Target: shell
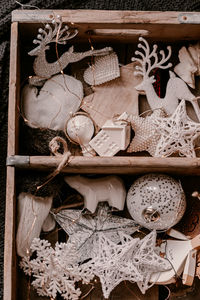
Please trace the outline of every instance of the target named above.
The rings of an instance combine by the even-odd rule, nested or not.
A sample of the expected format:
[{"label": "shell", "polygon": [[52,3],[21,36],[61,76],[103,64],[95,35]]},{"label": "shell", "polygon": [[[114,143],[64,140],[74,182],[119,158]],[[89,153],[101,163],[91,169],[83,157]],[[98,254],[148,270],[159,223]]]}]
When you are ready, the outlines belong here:
[{"label": "shell", "polygon": [[[170,228],[176,224],[182,217],[185,211],[186,205],[185,195],[180,183],[171,177],[163,174],[147,174],[137,179],[131,186],[128,192],[127,197],[127,206],[130,213],[135,222],[149,229],[166,230]],[[149,219],[144,217],[148,217],[147,212],[151,210],[155,212],[154,219]],[[149,217],[153,217],[152,213]]]},{"label": "shell", "polygon": [[95,64],[86,69],[83,76],[86,83],[90,85],[99,85],[112,80],[116,78],[120,77],[120,72],[118,58],[116,54],[115,53],[111,53],[111,54],[104,56],[99,57],[95,57]]},{"label": "shell", "polygon": [[75,112],[79,109],[83,96],[83,87],[81,82],[73,77],[66,75],[57,75],[46,81],[44,85],[38,95],[38,88],[27,85],[23,88],[22,95],[22,100],[23,112],[25,119],[27,119],[29,126],[35,128],[47,128],[55,130],[64,130],[65,122],[70,118],[70,114]]},{"label": "shell", "polygon": [[199,76],[200,74],[200,43],[198,43],[194,45],[190,45],[187,49],[186,47],[182,47],[179,51],[179,58],[180,62],[179,64],[175,66],[174,70],[178,76],[186,82],[190,87],[194,89],[195,87],[195,76]]}]

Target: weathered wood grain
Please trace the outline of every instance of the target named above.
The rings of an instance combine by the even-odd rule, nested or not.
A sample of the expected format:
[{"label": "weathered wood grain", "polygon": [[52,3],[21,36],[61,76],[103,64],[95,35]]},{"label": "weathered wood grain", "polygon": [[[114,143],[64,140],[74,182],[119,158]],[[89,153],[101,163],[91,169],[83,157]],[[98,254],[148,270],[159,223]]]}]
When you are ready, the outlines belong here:
[{"label": "weathered wood grain", "polygon": [[[4,300],[15,300],[16,282],[16,269],[15,234],[15,216],[16,212],[15,207],[15,171],[13,167],[8,167],[7,170],[6,202],[5,228],[4,251]],[[19,87],[20,89],[19,80],[19,65],[18,56],[19,52],[18,47],[19,47],[18,40],[18,23],[14,22],[11,27],[11,35],[10,58],[10,70],[9,93],[8,124],[8,147],[7,151],[8,155],[12,155],[16,154],[18,135],[17,133],[18,113],[17,111],[18,107],[17,99],[19,99]]]},{"label": "weathered wood grain", "polygon": [[[62,169],[62,172],[67,173],[87,173],[110,174],[114,173],[119,174],[139,174],[151,172],[164,172],[183,175],[200,175],[200,158],[193,158],[193,159],[182,157],[176,157],[160,158],[132,156],[133,157],[116,156],[111,158],[109,157],[94,157],[72,156],[69,163],[66,167]],[[30,156],[30,164],[26,168],[41,170],[51,170],[57,167],[60,162],[61,162],[61,158],[57,157],[39,156]]]}]

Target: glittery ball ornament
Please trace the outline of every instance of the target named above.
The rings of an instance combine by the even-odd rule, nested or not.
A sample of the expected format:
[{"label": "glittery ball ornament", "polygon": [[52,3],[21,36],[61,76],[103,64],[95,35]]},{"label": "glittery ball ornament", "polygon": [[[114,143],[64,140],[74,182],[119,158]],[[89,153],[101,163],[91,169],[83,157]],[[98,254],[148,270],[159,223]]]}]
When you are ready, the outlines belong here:
[{"label": "glittery ball ornament", "polygon": [[180,183],[171,177],[163,174],[147,174],[137,179],[131,186],[128,192],[127,197],[127,206],[130,213],[132,217],[137,223],[146,228],[151,229],[162,230],[166,230],[174,226],[182,217],[185,211],[186,205],[186,201],[184,192]]}]

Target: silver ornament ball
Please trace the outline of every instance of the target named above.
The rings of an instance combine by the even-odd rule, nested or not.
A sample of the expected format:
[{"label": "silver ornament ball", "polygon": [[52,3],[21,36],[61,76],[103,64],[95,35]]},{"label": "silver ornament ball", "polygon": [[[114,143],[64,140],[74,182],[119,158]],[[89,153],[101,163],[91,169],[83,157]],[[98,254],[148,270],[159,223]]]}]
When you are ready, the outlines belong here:
[{"label": "silver ornament ball", "polygon": [[180,183],[176,180],[171,177],[164,174],[147,174],[137,179],[131,186],[128,192],[127,197],[127,206],[131,216],[136,222],[142,226],[151,230],[166,230],[172,227],[179,222],[183,215],[185,211],[186,207],[186,200],[184,192]]}]

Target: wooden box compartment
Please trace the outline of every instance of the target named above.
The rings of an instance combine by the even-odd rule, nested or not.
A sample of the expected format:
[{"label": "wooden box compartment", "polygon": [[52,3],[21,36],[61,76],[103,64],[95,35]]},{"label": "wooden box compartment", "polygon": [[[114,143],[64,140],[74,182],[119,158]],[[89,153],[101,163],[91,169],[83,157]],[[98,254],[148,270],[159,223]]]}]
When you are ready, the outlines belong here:
[{"label": "wooden box compartment", "polygon": [[[47,10],[34,11],[24,10],[13,12],[11,30],[10,73],[9,108],[8,131],[8,159],[7,182],[6,217],[5,240],[4,297],[5,300],[14,300],[19,299],[16,289],[20,284],[15,248],[16,216],[15,167],[26,169],[42,171],[50,171],[56,168],[60,162],[60,158],[47,156],[24,156],[21,152],[19,143],[20,127],[20,89],[27,75],[33,74],[31,61],[26,53],[33,48],[32,41],[37,34],[37,30],[45,23],[51,22],[53,16],[58,15],[62,17],[63,22],[79,30],[79,34],[75,41],[75,46],[90,49],[89,39],[91,39],[93,44],[98,47],[110,45],[114,48],[119,56],[120,62],[124,64],[130,63],[138,42],[138,36],[143,35],[152,43],[159,42],[165,45],[170,44],[175,49],[176,53],[180,46],[192,42],[199,41],[200,13],[162,12],[111,11],[99,11],[75,10],[69,11],[61,10],[57,11]],[[132,174],[136,175],[149,172],[159,172],[184,176],[187,175],[196,175],[190,178],[194,183],[196,190],[198,185],[198,175],[200,175],[200,158],[187,158],[181,157],[159,158],[155,158],[148,156],[141,156],[137,155],[131,156],[116,156],[111,158],[74,156],[61,172],[68,173],[93,174]],[[140,111],[147,109],[145,100],[141,97]],[[157,288],[151,295],[152,299],[158,299]],[[190,106],[187,111],[192,114]],[[200,87],[195,92],[198,94]],[[33,299],[37,299],[35,295]],[[144,297],[151,297],[147,295]]]}]

